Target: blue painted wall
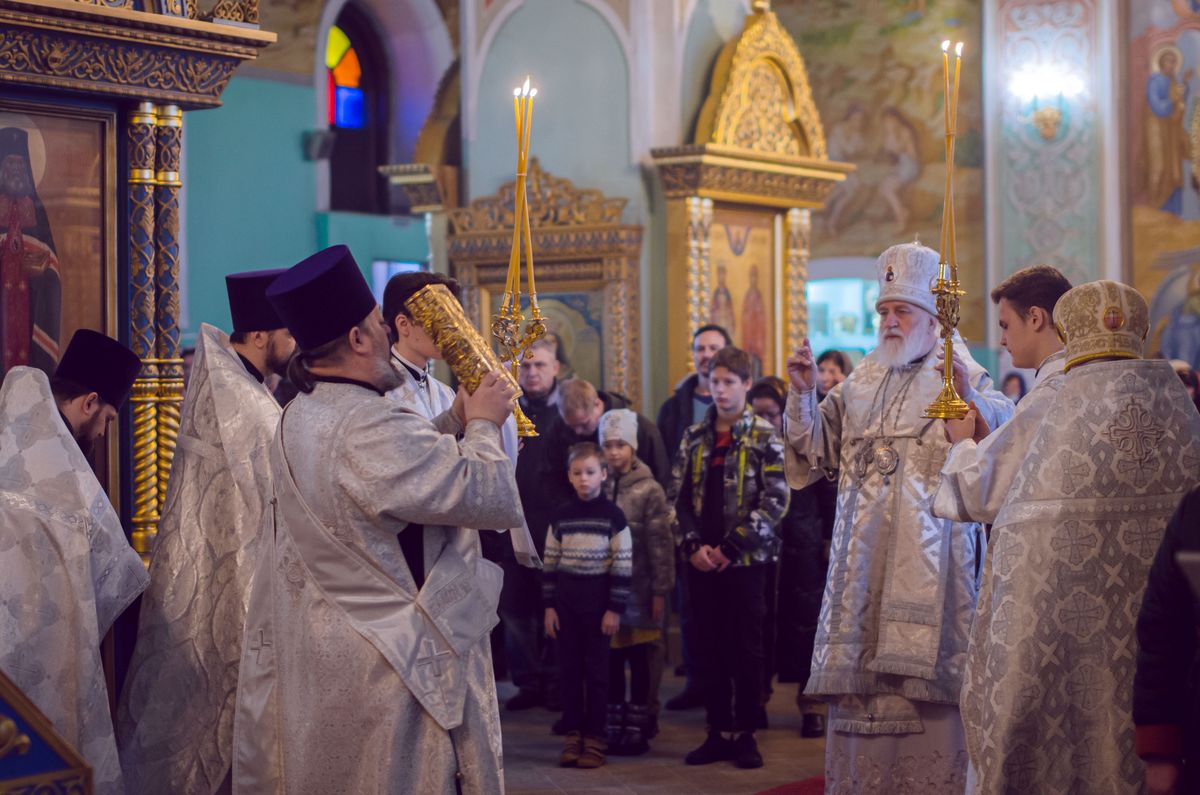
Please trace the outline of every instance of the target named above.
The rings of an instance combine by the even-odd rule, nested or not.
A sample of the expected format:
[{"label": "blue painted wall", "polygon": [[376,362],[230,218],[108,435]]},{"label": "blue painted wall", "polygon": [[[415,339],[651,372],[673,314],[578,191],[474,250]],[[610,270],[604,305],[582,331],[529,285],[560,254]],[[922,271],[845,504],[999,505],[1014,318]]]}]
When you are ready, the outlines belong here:
[{"label": "blue painted wall", "polygon": [[302,134],[313,127],[314,92],[312,87],[265,79],[235,78],[224,93],[222,108],[186,114],[185,128],[186,231],[187,281],[184,287],[188,321],[183,330],[185,344],[192,342],[202,321],[228,329],[230,321],[223,276],[237,271],[290,266],[319,248],[339,242],[349,245],[366,274],[373,259],[423,261],[429,256],[422,219],[340,213],[316,213],[316,167],[302,158]]},{"label": "blue painted wall", "polygon": [[468,198],[489,195],[515,176],[515,150],[512,91],[529,74],[540,91],[534,105],[531,151],[547,171],[609,195],[630,197],[625,220],[640,223],[645,191],[630,151],[628,69],[623,52],[614,32],[596,11],[574,0],[528,0],[500,29],[484,61],[480,83],[475,140],[466,142]]}]

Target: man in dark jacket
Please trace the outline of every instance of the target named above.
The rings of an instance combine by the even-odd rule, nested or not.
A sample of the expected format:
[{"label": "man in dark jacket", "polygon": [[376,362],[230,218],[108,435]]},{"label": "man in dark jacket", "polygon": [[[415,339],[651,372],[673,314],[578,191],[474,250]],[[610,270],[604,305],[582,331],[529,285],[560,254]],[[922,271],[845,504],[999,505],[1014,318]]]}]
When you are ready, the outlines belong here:
[{"label": "man in dark jacket", "polygon": [[1167,528],[1151,569],[1137,625],[1138,650],[1133,699],[1136,752],[1146,763],[1146,792],[1152,795],[1173,795],[1200,791],[1200,735],[1197,724],[1200,707],[1193,671],[1197,653],[1198,598],[1176,556],[1180,551],[1200,552],[1200,489],[1186,496]]},{"label": "man in dark jacket", "polygon": [[[573,492],[567,478],[567,458],[569,447],[581,442],[598,443],[598,425],[601,417],[607,410],[629,408],[629,401],[618,393],[598,392],[592,384],[580,378],[574,378],[559,384],[560,400],[560,422],[554,423],[546,433],[543,478],[539,485],[541,497],[550,509],[569,498]],[[638,413],[637,433],[638,457],[647,465],[657,481],[665,487],[669,484],[671,467],[663,441],[654,423]]]},{"label": "man in dark jacket", "polygon": [[[508,710],[528,709],[545,703],[553,706],[556,701],[555,668],[550,659],[551,653],[543,636],[543,608],[541,592],[541,572],[518,564],[510,549],[501,562],[506,573],[499,610],[504,625],[505,645],[512,681],[520,691],[504,704]],[[523,411],[536,427],[539,436],[525,438],[518,456],[516,478],[526,521],[539,555],[543,553],[551,505],[547,502],[542,484],[542,474],[546,450],[545,441],[560,423],[558,374],[560,367],[557,338],[550,333],[531,345],[529,356],[520,362],[519,383],[523,393],[519,401]]]},{"label": "man in dark jacket", "polygon": [[678,384],[674,393],[660,407],[657,417],[657,426],[665,444],[669,457],[673,459],[686,430],[692,425],[703,420],[712,400],[708,383],[708,369],[710,360],[718,350],[733,343],[726,329],[718,325],[711,324],[700,327],[692,337],[692,355],[695,372],[689,375]]},{"label": "man in dark jacket", "polygon": [[[692,358],[695,371],[680,382],[672,396],[665,401],[658,412],[658,427],[673,465],[680,443],[689,427],[703,420],[712,401],[708,376],[709,364],[716,352],[733,343],[728,332],[720,325],[710,324],[698,328],[692,339]],[[685,689],[667,702],[667,709],[688,709],[702,706],[706,702],[688,666],[694,654],[688,605],[686,568],[683,561],[677,561],[677,575],[673,604],[679,615],[683,670],[688,675]]]}]

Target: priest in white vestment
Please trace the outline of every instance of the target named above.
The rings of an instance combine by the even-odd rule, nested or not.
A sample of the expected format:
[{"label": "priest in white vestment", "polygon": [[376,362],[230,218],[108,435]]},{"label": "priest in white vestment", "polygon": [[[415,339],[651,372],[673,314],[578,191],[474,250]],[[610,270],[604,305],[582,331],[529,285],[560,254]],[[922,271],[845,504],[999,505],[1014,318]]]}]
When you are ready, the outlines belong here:
[{"label": "priest in white vestment", "polygon": [[[412,317],[405,305],[408,299],[425,286],[439,284],[446,286],[456,300],[460,300],[461,291],[457,280],[440,274],[426,271],[415,271],[394,275],[385,287],[382,308],[382,313],[392,341],[390,352],[392,363],[401,376],[401,384],[388,392],[388,397],[432,421],[441,414],[452,420],[445,432],[461,434],[462,428],[450,410],[454,405],[456,393],[452,388],[432,375],[430,365],[433,360],[442,360],[442,355],[430,336]],[[527,567],[540,568],[541,563],[526,524],[522,522],[521,526],[511,530],[510,539],[516,560]],[[519,450],[519,442],[515,417],[510,416],[501,428],[504,449],[516,470]]]},{"label": "priest in white vestment", "polygon": [[117,713],[121,759],[130,795],[176,792],[205,795],[230,789],[234,704],[251,576],[255,568],[264,509],[271,498],[267,457],[281,410],[263,381],[269,373],[283,374],[295,344],[264,293],[282,269],[230,274],[226,279],[233,329],[230,337],[211,325],[201,324],[192,371],[181,411],[180,426],[166,499],[150,566],[151,583],[142,599],[137,642]]},{"label": "priest in white vestment", "polygon": [[492,373],[473,394],[460,399],[463,439],[441,431],[448,417],[431,422],[385,397],[398,384],[383,318],[347,247],[336,246],[313,255],[278,278],[267,293],[298,343],[288,375],[301,392],[285,409],[269,458],[274,494],[251,591],[235,716],[234,791],[243,793],[408,792],[431,793],[487,793],[503,791],[500,726],[487,648],[502,580],[500,568],[480,557],[477,540],[459,527],[500,529],[518,525],[522,513],[511,465],[502,448],[500,428],[511,411],[514,391]]},{"label": "priest in white vestment", "polygon": [[990,524],[995,520],[1032,439],[1063,383],[1063,344],[1053,323],[1053,310],[1057,301],[1072,285],[1056,268],[1038,264],[1018,271],[992,290],[991,299],[997,304],[1002,346],[1009,351],[1014,368],[1036,368],[1034,384],[1029,393],[1018,403],[1010,420],[992,431],[973,408],[963,420],[946,420],[945,426],[952,445],[941,472],[940,483],[934,497],[933,515],[941,518]]},{"label": "priest in white vestment", "polygon": [[101,795],[120,795],[124,791],[100,650],[101,641],[115,621],[145,587],[148,579],[140,558],[129,545],[119,519],[83,453],[99,440],[125,401],[141,366],[138,357],[125,347],[95,331],[77,330],[50,380],[42,370],[24,367],[10,368],[0,389],[0,573],[0,668],[52,723],[57,733],[80,754],[92,769],[93,790]]},{"label": "priest in white vestment", "polygon": [[1184,495],[1200,481],[1200,418],[1169,362],[1140,359],[1148,325],[1148,306],[1135,289],[1113,281],[1096,281],[1071,289],[1056,304],[1053,320],[1066,340],[1065,377],[1049,411],[1033,438],[993,527],[965,673],[962,707],[971,763],[971,793],[1127,793],[1140,791],[1144,766],[1135,754],[1131,704],[1136,655],[1135,625],[1149,570],[1167,523]]},{"label": "priest in white vestment", "polygon": [[[965,786],[966,760],[958,702],[970,620],[974,612],[982,537],[980,525],[937,519],[929,509],[949,447],[940,421],[920,416],[940,391],[942,380],[935,303],[928,287],[937,275],[938,253],[914,243],[889,248],[878,260],[880,345],[818,404],[814,358],[807,342],[788,359],[790,387],[785,418],[786,470],[791,488],[803,488],[829,471],[838,471],[839,492],[828,574],[807,692],[831,703],[826,750],[826,784],[828,793],[961,792]],[[957,339],[952,367],[958,390],[993,428],[1006,421],[1014,409]]]}]

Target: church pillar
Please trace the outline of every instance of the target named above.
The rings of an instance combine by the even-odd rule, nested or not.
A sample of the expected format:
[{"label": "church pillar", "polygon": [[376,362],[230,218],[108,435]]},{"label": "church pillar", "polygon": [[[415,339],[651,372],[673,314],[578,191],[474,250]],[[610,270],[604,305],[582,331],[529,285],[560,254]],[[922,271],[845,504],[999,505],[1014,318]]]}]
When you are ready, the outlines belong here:
[{"label": "church pillar", "polygon": [[133,430],[132,545],[146,561],[159,518],[158,486],[157,413],[159,374],[156,340],[155,216],[156,136],[157,115],[154,103],[142,101],[129,115],[127,121],[128,138],[129,188],[130,346],[143,362],[142,372],[133,387],[130,400]]},{"label": "church pillar", "polygon": [[810,255],[811,227],[811,210],[804,208],[791,208],[786,214],[786,237],[787,245],[784,275],[787,287],[785,294],[788,303],[786,348],[788,352],[798,350],[807,334],[808,316],[806,288],[808,279],[808,266]]},{"label": "church pillar", "polygon": [[157,503],[161,516],[179,427],[183,385],[179,322],[179,215],[180,167],[182,136],[182,110],[176,105],[159,106],[156,128],[155,247],[155,309],[156,353],[159,369],[157,401]]}]

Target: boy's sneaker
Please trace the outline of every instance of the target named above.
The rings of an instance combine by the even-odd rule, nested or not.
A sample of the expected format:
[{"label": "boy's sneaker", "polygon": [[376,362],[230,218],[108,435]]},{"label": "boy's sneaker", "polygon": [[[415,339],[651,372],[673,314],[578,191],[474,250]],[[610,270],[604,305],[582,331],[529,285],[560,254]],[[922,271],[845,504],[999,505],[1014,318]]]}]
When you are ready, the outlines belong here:
[{"label": "boy's sneaker", "polygon": [[583,750],[583,739],[581,733],[577,731],[572,731],[567,734],[563,749],[560,755],[559,764],[563,767],[575,767],[579,763]]},{"label": "boy's sneaker", "polygon": [[606,761],[605,753],[607,749],[607,744],[603,737],[584,736],[582,752],[578,759],[576,766],[582,769],[593,769],[604,765]]},{"label": "boy's sneaker", "polygon": [[734,758],[734,745],[733,741],[725,737],[719,732],[710,731],[706,739],[702,745],[687,754],[684,761],[689,765],[703,765],[721,761],[727,761]]},{"label": "boy's sneaker", "polygon": [[754,734],[750,732],[741,732],[733,742],[733,759],[736,766],[745,769],[752,769],[761,768],[764,764],[763,759],[758,749]]}]

